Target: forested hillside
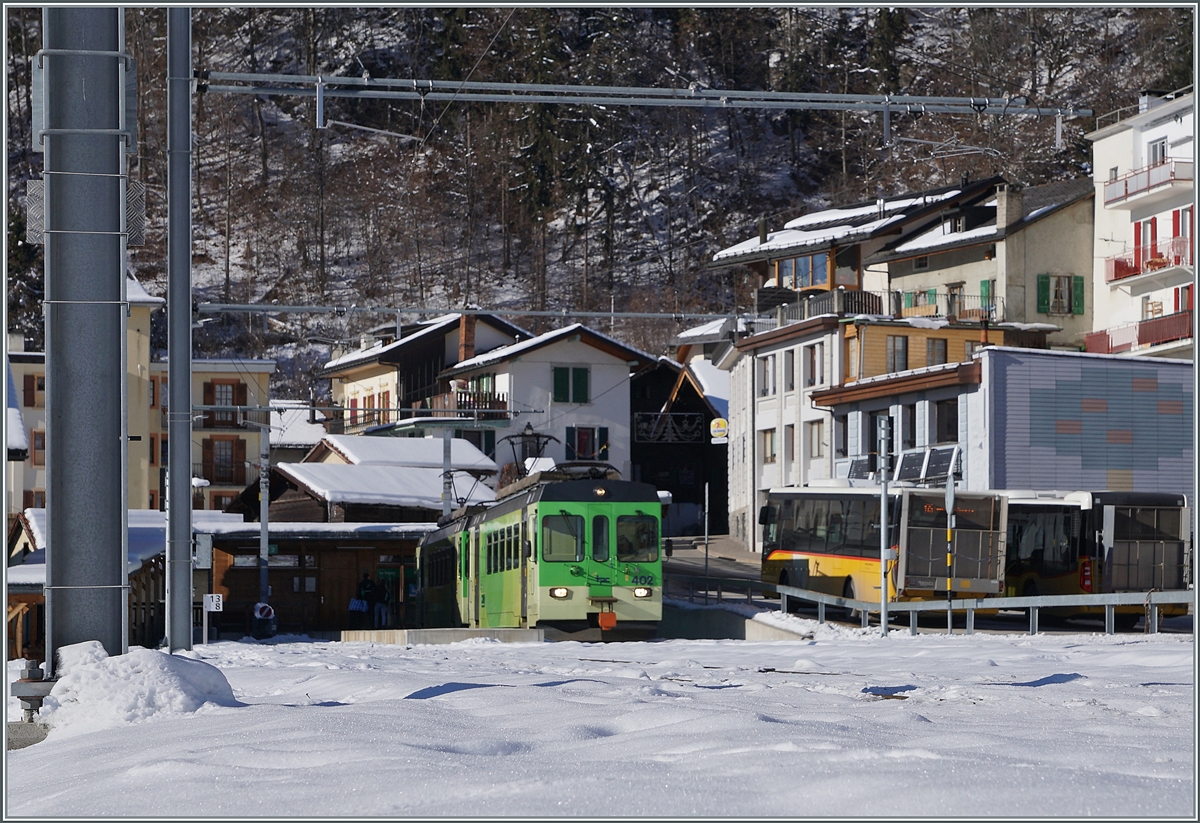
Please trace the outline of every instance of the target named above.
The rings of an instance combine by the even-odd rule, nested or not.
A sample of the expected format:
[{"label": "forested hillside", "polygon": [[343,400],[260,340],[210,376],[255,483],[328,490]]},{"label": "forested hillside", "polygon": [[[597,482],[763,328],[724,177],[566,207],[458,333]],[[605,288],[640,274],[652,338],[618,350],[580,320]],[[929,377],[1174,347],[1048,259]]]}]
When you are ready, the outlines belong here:
[{"label": "forested hillside", "polygon": [[[1025,185],[1087,175],[1092,119],[1067,120],[1064,145],[1056,149],[1053,118],[896,114],[892,124],[903,141],[885,152],[879,117],[856,112],[614,107],[538,104],[326,100],[326,117],[340,123],[317,130],[313,99],[203,93],[195,95],[194,280],[199,301],[449,308],[465,306],[569,310],[730,311],[750,299],[741,276],[705,268],[714,251],[748,237],[765,216],[773,227],[812,208],[997,173]],[[1103,113],[1134,104],[1140,89],[1176,90],[1192,83],[1193,11],[1189,8],[569,8],[197,8],[193,10],[194,61],[199,70],[530,83],[1023,98],[1048,109],[1073,105]],[[42,155],[31,151],[29,67],[41,43],[41,10],[8,7],[8,325],[41,346],[41,249],[23,244],[25,181],[40,177]],[[147,244],[130,250],[131,266],[150,293],[166,294],[166,10],[127,8],[127,49],[138,59],[138,150],[129,173],[147,185]],[[221,317],[196,332],[197,355],[275,357],[281,361],[276,390],[294,396],[329,349],[307,337],[346,338],[389,317],[348,316]],[[615,323],[613,333],[649,351],[664,352],[675,322]],[[532,329],[551,323],[515,318]]]}]

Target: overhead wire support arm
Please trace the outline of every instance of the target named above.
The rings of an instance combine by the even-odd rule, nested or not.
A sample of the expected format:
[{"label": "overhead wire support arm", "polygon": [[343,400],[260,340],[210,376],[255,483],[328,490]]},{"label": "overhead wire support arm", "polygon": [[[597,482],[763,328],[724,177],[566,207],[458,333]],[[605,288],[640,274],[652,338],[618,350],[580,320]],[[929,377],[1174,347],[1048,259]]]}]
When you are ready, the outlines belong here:
[{"label": "overhead wire support arm", "polygon": [[738,316],[731,313],[626,312],[598,311],[576,311],[568,309],[540,310],[436,307],[342,306],[200,303],[195,306],[195,312],[202,314],[235,313],[273,313],[286,314],[309,313],[326,313],[341,316],[348,314],[422,314],[429,315],[458,314],[508,316],[574,317],[607,318],[615,316],[626,318],[685,320],[713,320]]},{"label": "overhead wire support arm", "polygon": [[[809,93],[686,88],[668,88],[535,84],[321,76],[197,71],[198,91],[233,93],[384,99],[437,102],[493,102],[628,106],[680,106],[698,108],[725,108],[730,107],[780,109],[843,110],[885,112],[899,106],[918,106],[928,112],[975,114],[991,111],[1010,115],[1045,116],[1051,112],[1032,105],[1014,106],[1011,99]],[[1066,116],[1092,116],[1091,109],[1058,108]]]}]

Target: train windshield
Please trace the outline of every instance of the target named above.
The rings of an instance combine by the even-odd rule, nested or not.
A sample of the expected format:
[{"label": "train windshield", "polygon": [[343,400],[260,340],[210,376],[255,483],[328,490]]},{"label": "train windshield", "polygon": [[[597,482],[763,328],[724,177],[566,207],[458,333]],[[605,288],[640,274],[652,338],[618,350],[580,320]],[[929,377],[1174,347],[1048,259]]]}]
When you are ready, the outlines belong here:
[{"label": "train windshield", "polygon": [[542,518],[542,556],[544,560],[554,562],[578,562],[584,559],[582,534],[584,526],[584,517],[577,515],[564,514],[560,515],[549,515]]},{"label": "train windshield", "polygon": [[617,517],[617,561],[622,562],[651,562],[658,560],[658,520],[652,516],[646,515],[626,516]]}]

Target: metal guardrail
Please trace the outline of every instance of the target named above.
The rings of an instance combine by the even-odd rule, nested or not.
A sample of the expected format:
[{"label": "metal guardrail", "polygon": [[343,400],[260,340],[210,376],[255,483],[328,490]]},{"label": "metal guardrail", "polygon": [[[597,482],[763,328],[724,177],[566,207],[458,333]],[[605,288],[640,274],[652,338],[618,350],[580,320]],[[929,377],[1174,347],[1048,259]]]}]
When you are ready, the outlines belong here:
[{"label": "metal guardrail", "polygon": [[[909,634],[917,634],[917,615],[922,612],[938,612],[947,614],[947,633],[953,632],[953,615],[960,611],[966,614],[965,632],[973,635],[975,613],[1028,609],[1030,625],[1029,634],[1036,634],[1038,630],[1038,610],[1042,608],[1065,607],[1103,607],[1105,611],[1105,634],[1115,633],[1115,606],[1144,606],[1147,610],[1147,625],[1149,633],[1158,633],[1160,616],[1159,606],[1170,604],[1196,604],[1196,591],[1176,591],[1123,592],[1083,595],[1047,595],[888,602],[888,613],[909,612]],[[710,592],[715,588],[717,603],[729,598],[727,589],[745,590],[745,603],[750,604],[755,591],[762,593],[772,592],[780,595],[780,610],[786,612],[790,598],[817,604],[818,622],[825,623],[827,608],[858,611],[864,628],[868,628],[870,615],[880,611],[879,602],[852,599],[789,586],[779,586],[748,578],[721,578],[687,575],[673,575],[671,579],[688,581],[689,602],[694,602],[698,592],[703,590],[706,603]]]}]

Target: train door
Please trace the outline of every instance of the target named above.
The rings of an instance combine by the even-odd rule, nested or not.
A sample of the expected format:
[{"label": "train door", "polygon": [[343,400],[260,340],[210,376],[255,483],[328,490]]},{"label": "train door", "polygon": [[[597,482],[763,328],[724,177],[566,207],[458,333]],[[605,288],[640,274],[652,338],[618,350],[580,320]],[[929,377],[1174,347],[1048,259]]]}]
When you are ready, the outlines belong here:
[{"label": "train door", "polygon": [[470,530],[470,546],[472,570],[471,587],[471,620],[468,624],[472,627],[479,627],[483,625],[481,579],[484,571],[481,564],[480,528],[476,526]]},{"label": "train door", "polygon": [[522,510],[522,577],[523,581],[522,598],[523,603],[522,614],[522,625],[526,627],[535,626],[539,619],[539,582],[536,539],[537,535],[536,524],[536,515],[534,510],[527,508]]}]

